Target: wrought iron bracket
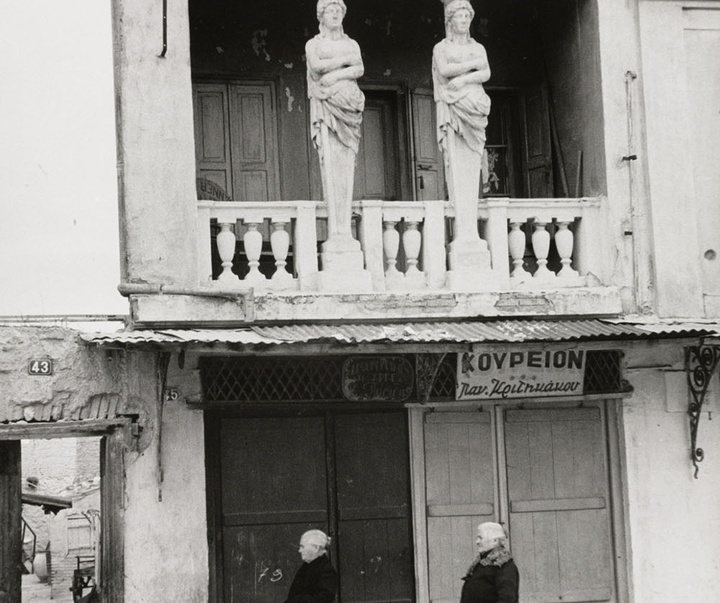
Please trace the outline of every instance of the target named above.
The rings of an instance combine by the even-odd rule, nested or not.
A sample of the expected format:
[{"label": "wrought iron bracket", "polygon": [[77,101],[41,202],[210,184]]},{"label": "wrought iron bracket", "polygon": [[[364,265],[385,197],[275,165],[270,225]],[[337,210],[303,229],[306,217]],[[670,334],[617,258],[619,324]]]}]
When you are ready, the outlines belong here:
[{"label": "wrought iron bracket", "polygon": [[685,348],[685,360],[688,383],[691,396],[688,407],[688,413],[690,420],[691,460],[695,469],[694,476],[697,479],[699,468],[698,464],[704,460],[704,450],[697,446],[697,435],[702,408],[711,379],[720,361],[720,347],[703,345]]}]

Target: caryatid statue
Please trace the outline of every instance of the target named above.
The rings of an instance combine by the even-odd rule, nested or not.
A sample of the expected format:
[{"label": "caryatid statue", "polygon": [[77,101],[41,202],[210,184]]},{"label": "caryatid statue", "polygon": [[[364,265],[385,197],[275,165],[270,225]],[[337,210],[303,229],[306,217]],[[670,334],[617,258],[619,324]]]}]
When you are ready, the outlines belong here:
[{"label": "caryatid statue", "polygon": [[450,271],[470,271],[489,267],[489,255],[486,242],[480,239],[477,226],[481,168],[485,149],[486,131],[491,102],[482,85],[491,77],[485,48],[470,36],[470,26],[475,13],[468,0],[444,0],[444,10],[446,37],[434,46],[432,68],[437,117],[438,141],[444,156],[449,196],[455,212],[453,241],[450,245]]},{"label": "caryatid statue", "polygon": [[311,128],[312,141],[319,152],[324,198],[328,206],[328,239],[323,246],[323,261],[325,269],[335,267],[342,270],[363,268],[359,243],[351,234],[352,200],[355,164],[361,133],[362,114],[365,100],[356,80],[364,74],[364,68],[359,45],[344,33],[342,23],[347,10],[343,0],[319,0],[316,6],[320,32],[306,43],[308,93],[310,104]]}]

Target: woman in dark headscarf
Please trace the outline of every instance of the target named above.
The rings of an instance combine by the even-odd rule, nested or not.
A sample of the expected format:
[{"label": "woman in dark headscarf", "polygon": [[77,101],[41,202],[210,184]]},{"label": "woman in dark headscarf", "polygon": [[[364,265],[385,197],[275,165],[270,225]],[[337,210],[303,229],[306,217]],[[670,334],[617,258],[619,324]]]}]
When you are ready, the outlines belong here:
[{"label": "woman in dark headscarf", "polygon": [[319,530],[309,530],[302,535],[299,547],[299,551],[303,564],[298,570],[289,589],[288,597],[284,603],[333,603],[338,589],[338,576],[327,555],[327,548],[330,543],[330,538],[323,532]]},{"label": "woman in dark headscarf", "polygon": [[462,590],[460,603],[518,603],[519,593],[519,573],[510,553],[507,536],[503,528],[499,523],[487,522],[478,526],[478,536],[476,541],[479,553],[463,578],[464,582]]}]

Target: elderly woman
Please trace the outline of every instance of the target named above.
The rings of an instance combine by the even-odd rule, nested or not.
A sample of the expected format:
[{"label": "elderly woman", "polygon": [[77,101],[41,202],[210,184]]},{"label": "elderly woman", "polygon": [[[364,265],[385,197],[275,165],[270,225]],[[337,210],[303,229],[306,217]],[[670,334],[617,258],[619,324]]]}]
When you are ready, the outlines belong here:
[{"label": "elderly woman", "polygon": [[319,154],[325,200],[328,204],[329,218],[328,226],[330,240],[338,236],[347,241],[351,236],[351,207],[356,153],[358,152],[365,98],[356,81],[365,72],[359,45],[344,33],[342,23],[347,10],[343,0],[318,0],[316,12],[319,24],[319,33],[307,42],[306,47],[308,94],[310,101],[311,135]]},{"label": "elderly woman", "polygon": [[333,603],[338,589],[338,576],[327,555],[327,548],[330,543],[330,538],[323,532],[319,530],[310,530],[303,534],[300,541],[299,550],[303,563],[297,572],[290,587],[286,603]]},{"label": "elderly woman", "polygon": [[499,523],[487,522],[478,525],[478,535],[476,541],[479,553],[463,578],[464,582],[462,589],[460,603],[518,603],[519,593],[519,573],[509,550],[507,537],[503,527]]}]

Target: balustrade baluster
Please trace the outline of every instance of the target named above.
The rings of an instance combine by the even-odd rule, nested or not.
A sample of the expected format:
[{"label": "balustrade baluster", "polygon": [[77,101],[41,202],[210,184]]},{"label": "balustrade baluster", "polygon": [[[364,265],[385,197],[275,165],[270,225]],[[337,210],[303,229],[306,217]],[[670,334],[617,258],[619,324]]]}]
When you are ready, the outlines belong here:
[{"label": "balustrade baluster", "polygon": [[550,234],[547,229],[547,222],[536,221],[534,225],[534,230],[531,237],[533,249],[538,266],[536,271],[533,276],[537,279],[544,279],[555,276],[547,267],[548,258],[550,243]]},{"label": "balustrade baluster", "polygon": [[567,278],[579,276],[578,272],[572,268],[571,264],[572,260],[572,255],[574,247],[574,233],[568,228],[570,223],[568,221],[558,222],[558,229],[555,235],[555,241],[562,266],[558,274],[559,277]]},{"label": "balustrade baluster", "polygon": [[233,223],[225,222],[219,223],[220,231],[216,237],[216,243],[219,256],[221,261],[222,271],[218,277],[218,280],[225,281],[238,281],[238,276],[232,272],[233,261],[235,253],[236,241],[236,237],[233,228]]},{"label": "balustrade baluster", "polygon": [[272,222],[272,231],[270,237],[271,247],[275,261],[276,270],[272,277],[272,281],[281,287],[285,287],[292,284],[293,280],[292,274],[287,271],[287,259],[289,248],[290,237],[286,228],[287,222],[277,220]]},{"label": "balustrade baluster", "polygon": [[422,276],[421,272],[418,268],[418,262],[421,246],[421,234],[418,227],[420,222],[416,221],[405,220],[405,230],[403,234],[403,245],[407,262],[406,277],[414,277]]},{"label": "balustrade baluster", "polygon": [[523,266],[524,256],[526,244],[526,235],[522,228],[523,222],[510,222],[510,231],[508,235],[508,246],[513,265],[513,269],[511,275],[511,279],[516,283],[524,282],[530,275]]},{"label": "balustrade baluster", "polygon": [[260,222],[251,222],[245,219],[245,225],[247,230],[243,238],[245,251],[248,261],[249,271],[244,280],[250,284],[263,282],[267,279],[259,270],[259,266],[262,248],[262,235],[258,230]]},{"label": "balustrade baluster", "polygon": [[386,262],[386,279],[397,279],[403,276],[397,269],[397,258],[399,247],[399,233],[396,228],[397,221],[389,221],[387,220],[383,222],[384,226],[383,235],[383,245]]}]

